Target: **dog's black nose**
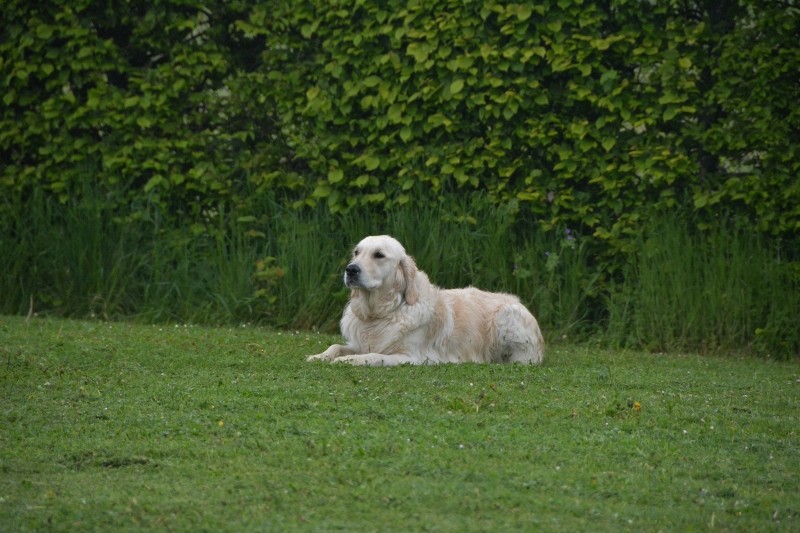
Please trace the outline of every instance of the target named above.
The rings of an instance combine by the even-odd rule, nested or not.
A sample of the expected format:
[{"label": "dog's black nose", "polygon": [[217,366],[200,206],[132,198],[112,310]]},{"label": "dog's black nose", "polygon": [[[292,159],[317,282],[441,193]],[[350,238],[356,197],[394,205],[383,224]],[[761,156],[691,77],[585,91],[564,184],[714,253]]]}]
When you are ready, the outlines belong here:
[{"label": "dog's black nose", "polygon": [[351,263],[351,264],[347,265],[346,269],[345,270],[346,274],[350,277],[354,277],[358,275],[359,274],[361,270],[359,266]]}]

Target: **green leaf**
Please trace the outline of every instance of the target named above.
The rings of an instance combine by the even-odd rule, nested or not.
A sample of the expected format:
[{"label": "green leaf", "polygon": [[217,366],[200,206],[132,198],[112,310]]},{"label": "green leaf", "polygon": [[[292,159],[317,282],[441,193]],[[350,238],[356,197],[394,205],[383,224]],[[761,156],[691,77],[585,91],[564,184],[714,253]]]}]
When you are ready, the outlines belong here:
[{"label": "green leaf", "polygon": [[306,97],[309,102],[310,102],[316,99],[320,93],[320,88],[317,86],[313,86],[306,91]]},{"label": "green leaf", "polygon": [[548,22],[546,25],[548,29],[555,33],[559,33],[561,31],[562,27],[562,21],[560,20],[553,20],[555,21]]},{"label": "green leaf", "polygon": [[619,75],[617,71],[613,69],[609,69],[609,70],[604,71],[600,78],[600,82],[604,87],[608,87],[612,84],[618,79]]},{"label": "green leaf", "polygon": [[40,39],[46,40],[51,38],[54,30],[52,26],[45,24],[39,24],[36,28],[36,36]]},{"label": "green leaf", "polygon": [[365,87],[371,88],[376,86],[381,82],[381,78],[373,75],[366,78],[362,82]]},{"label": "green leaf", "polygon": [[694,207],[698,209],[705,207],[708,203],[708,196],[703,194],[695,194],[694,201]]},{"label": "green leaf", "polygon": [[455,79],[450,85],[450,93],[454,95],[460,93],[464,86],[464,80],[462,79]]},{"label": "green leaf", "polygon": [[455,64],[458,70],[468,70],[474,63],[474,58],[464,55],[459,57],[455,60]]},{"label": "green leaf", "polygon": [[391,105],[387,113],[387,117],[391,123],[399,123],[402,119],[402,114],[405,108],[404,104],[396,103]]},{"label": "green leaf", "polygon": [[601,144],[605,151],[608,152],[616,145],[616,141],[614,138],[610,137],[605,137],[601,142]]},{"label": "green leaf", "polygon": [[681,103],[687,99],[683,96],[679,95],[669,92],[667,92],[658,99],[658,104],[662,105],[677,103]]},{"label": "green leaf", "polygon": [[332,189],[329,185],[324,183],[319,183],[315,188],[310,197],[319,199],[328,197],[331,193]]},{"label": "green leaf", "polygon": [[366,170],[371,171],[377,169],[380,164],[380,159],[373,155],[369,155],[364,158],[364,165]]},{"label": "green leaf", "polygon": [[344,172],[339,168],[334,168],[329,171],[328,175],[328,179],[329,183],[333,184],[342,181],[344,176]]},{"label": "green leaf", "polygon": [[519,21],[523,22],[527,20],[531,17],[533,11],[531,6],[527,4],[522,4],[517,11],[517,17]]},{"label": "green leaf", "polygon": [[365,203],[381,203],[385,201],[386,197],[386,193],[372,193],[364,196]]},{"label": "green leaf", "polygon": [[428,58],[431,51],[431,48],[429,44],[422,42],[415,42],[409,44],[407,48],[407,54],[413,56],[417,63],[421,63],[427,61]]},{"label": "green leaf", "polygon": [[158,174],[156,174],[148,180],[144,187],[144,192],[147,193],[160,186],[167,183],[164,177]]},{"label": "green leaf", "polygon": [[538,201],[541,197],[541,193],[528,191],[521,191],[515,194],[517,199],[524,201]]}]

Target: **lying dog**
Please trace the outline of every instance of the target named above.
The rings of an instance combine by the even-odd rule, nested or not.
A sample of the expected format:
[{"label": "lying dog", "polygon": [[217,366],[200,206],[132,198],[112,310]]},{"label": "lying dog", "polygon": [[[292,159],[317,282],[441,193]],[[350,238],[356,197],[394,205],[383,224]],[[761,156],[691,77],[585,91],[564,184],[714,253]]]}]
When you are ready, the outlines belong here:
[{"label": "lying dog", "polygon": [[542,361],[544,344],[538,323],[532,314],[513,295],[486,292],[473,288],[444,290],[431,284],[426,274],[417,269],[414,261],[397,240],[388,236],[370,236],[363,239],[356,247],[344,274],[344,284],[351,289],[351,296],[340,323],[346,345],[334,344],[320,354],[309,356],[308,361],[319,360],[348,363],[357,365],[392,366],[400,364],[422,364],[472,362],[522,363],[537,364]]}]

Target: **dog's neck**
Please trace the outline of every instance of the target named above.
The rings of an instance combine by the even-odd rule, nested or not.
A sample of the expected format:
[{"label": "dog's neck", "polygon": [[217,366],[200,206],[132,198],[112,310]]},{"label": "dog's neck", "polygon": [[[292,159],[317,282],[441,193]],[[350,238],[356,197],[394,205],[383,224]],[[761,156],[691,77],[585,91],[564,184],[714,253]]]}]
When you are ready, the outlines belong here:
[{"label": "dog's neck", "polygon": [[399,307],[405,303],[402,294],[395,291],[385,290],[378,290],[352,289],[349,305],[356,317],[363,321],[378,320],[388,318],[394,315]]}]

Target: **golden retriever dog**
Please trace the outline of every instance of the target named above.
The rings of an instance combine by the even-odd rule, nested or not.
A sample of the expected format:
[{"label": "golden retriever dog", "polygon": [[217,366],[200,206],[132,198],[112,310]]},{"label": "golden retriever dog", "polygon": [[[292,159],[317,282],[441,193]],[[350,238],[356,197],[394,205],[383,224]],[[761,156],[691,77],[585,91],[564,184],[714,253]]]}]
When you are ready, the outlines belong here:
[{"label": "golden retriever dog", "polygon": [[515,296],[482,291],[476,288],[442,289],[432,284],[425,273],[417,269],[415,262],[395,238],[384,236],[367,236],[355,248],[344,273],[344,284],[352,290],[340,324],[346,344],[334,344],[322,353],[308,357],[308,361],[344,362],[356,365],[391,366],[402,364],[423,364],[473,362],[522,363],[535,364],[542,362],[544,342],[537,321]]}]

